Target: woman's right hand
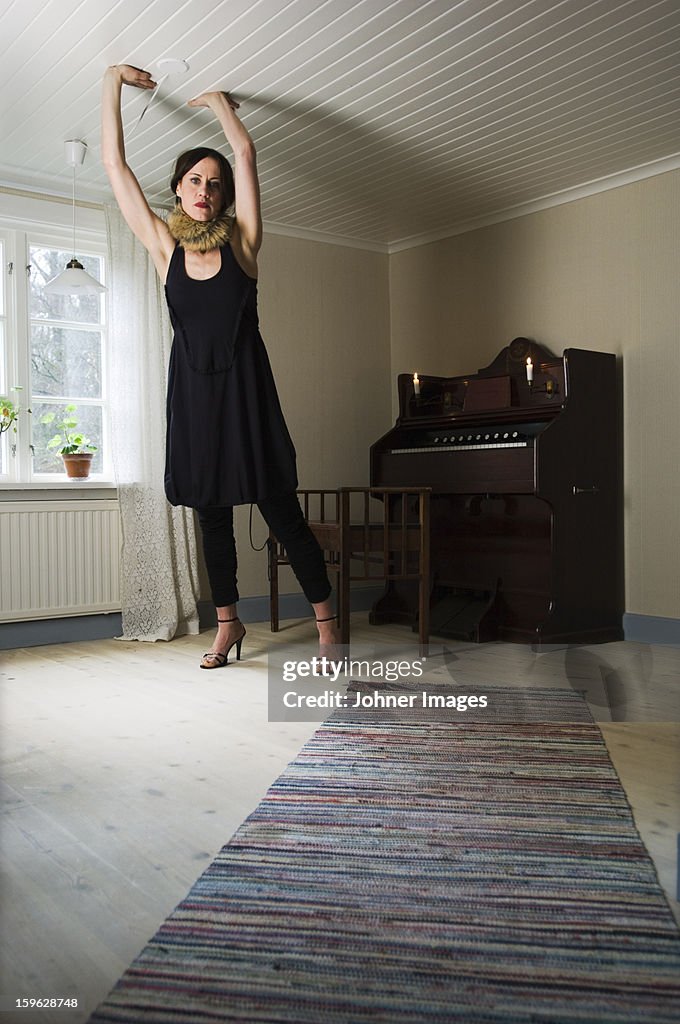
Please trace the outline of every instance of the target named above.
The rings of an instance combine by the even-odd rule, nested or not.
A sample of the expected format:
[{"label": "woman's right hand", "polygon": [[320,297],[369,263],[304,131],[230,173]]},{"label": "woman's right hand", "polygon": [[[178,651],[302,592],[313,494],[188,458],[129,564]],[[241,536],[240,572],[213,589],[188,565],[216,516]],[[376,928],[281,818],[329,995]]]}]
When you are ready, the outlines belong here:
[{"label": "woman's right hand", "polygon": [[157,83],[152,78],[150,73],[144,70],[131,65],[123,64],[110,66],[107,73],[112,72],[117,74],[123,84],[143,89],[154,89]]}]

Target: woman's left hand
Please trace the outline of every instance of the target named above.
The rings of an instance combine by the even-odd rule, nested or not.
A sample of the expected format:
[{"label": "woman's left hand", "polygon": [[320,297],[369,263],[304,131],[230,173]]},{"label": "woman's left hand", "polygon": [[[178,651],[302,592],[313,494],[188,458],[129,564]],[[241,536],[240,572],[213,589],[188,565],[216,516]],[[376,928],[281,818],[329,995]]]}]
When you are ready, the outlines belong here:
[{"label": "woman's left hand", "polygon": [[215,103],[225,99],[231,109],[235,111],[239,108],[240,104],[231,97],[229,93],[218,91],[206,92],[188,101],[188,105],[192,107],[205,107],[212,108]]}]

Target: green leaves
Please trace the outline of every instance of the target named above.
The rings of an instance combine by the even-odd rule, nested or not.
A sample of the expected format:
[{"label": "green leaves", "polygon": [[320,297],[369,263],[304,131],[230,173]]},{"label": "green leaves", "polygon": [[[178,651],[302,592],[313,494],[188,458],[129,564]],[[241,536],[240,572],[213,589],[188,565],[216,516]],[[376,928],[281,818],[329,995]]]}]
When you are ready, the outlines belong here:
[{"label": "green leaves", "polygon": [[[17,434],[17,419],[22,410],[20,406],[14,402],[7,396],[0,396],[0,434],[11,429]],[[23,389],[19,386],[13,386],[10,390],[18,392]],[[25,411],[30,414],[31,410],[29,409]]]},{"label": "green leaves", "polygon": [[[92,452],[97,451],[97,446],[81,433],[77,431],[78,421],[75,415],[77,407],[71,404],[65,406],[62,417],[55,425],[58,431],[47,443],[47,448],[51,450],[58,449],[58,455],[72,455],[83,451]],[[53,424],[58,415],[54,412],[49,412],[42,415],[40,422],[46,424]]]}]

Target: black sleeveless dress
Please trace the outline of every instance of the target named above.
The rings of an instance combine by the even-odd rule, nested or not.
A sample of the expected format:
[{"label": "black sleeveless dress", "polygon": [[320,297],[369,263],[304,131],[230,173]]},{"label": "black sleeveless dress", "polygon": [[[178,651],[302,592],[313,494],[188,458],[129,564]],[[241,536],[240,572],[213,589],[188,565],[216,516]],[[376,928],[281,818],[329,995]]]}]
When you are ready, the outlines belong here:
[{"label": "black sleeveless dress", "polygon": [[186,273],[183,249],[178,244],[171,259],[165,289],[174,335],[168,375],[165,489],[170,504],[201,508],[252,503],[297,489],[296,453],[284,420],[265,346],[259,331],[256,280],[248,276],[237,262],[229,243],[221,248],[221,268],[215,276],[206,280],[194,280]]}]

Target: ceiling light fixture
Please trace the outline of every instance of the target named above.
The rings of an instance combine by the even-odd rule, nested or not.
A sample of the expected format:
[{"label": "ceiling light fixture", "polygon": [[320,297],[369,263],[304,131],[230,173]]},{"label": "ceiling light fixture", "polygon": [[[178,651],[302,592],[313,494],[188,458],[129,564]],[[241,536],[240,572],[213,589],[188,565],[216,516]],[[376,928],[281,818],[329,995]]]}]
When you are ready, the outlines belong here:
[{"label": "ceiling light fixture", "polygon": [[75,222],[76,218],[75,184],[76,166],[83,164],[87,148],[87,144],[79,140],[70,140],[65,143],[65,160],[72,168],[72,209],[73,241],[72,258],[62,272],[45,285],[44,289],[48,294],[59,295],[73,295],[96,294],[106,291],[105,287],[85,271],[75,254],[76,242]]},{"label": "ceiling light fixture", "polygon": [[189,69],[189,65],[186,60],[169,57],[158,59],[156,66],[163,77],[175,74],[185,74]]}]

